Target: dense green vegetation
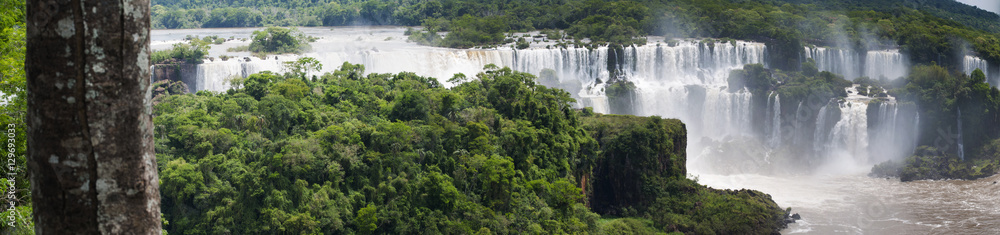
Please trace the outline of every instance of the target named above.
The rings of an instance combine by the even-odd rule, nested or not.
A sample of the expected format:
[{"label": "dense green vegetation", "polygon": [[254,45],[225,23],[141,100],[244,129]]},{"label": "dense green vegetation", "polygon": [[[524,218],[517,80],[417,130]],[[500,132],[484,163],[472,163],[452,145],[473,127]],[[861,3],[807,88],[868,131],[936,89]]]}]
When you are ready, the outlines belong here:
[{"label": "dense green vegetation", "polygon": [[[161,96],[155,108],[156,139],[166,230],[185,234],[273,232],[294,233],[596,233],[613,230],[742,233],[770,233],[782,227],[785,213],[767,195],[754,191],[721,191],[708,189],[685,177],[686,130],[680,121],[627,116],[601,115],[573,110],[568,92],[537,85],[532,75],[492,66],[475,77],[447,90],[435,79],[408,74],[365,74],[363,66],[344,63],[336,72],[313,79],[302,79],[301,72],[255,74],[242,81],[239,88],[221,94],[205,93]],[[585,205],[589,204],[606,216],[638,217],[642,219],[604,219]],[[638,197],[603,200],[618,195],[633,195]],[[638,161],[624,162],[615,159],[627,156]]]},{"label": "dense green vegetation", "polygon": [[[6,176],[0,180],[0,194],[4,195],[0,201],[4,206],[4,223],[0,223],[0,231],[12,234],[33,234],[32,202],[27,170],[26,156],[27,127],[26,123],[27,98],[25,65],[26,27],[25,23],[26,7],[24,1],[16,0],[0,0],[0,128],[3,135],[2,159],[15,161],[14,170],[4,166],[0,172]],[[8,223],[8,209],[12,204],[16,205],[14,215],[13,228]],[[8,194],[12,185],[16,190],[12,195]],[[13,135],[13,142],[7,141]],[[16,180],[8,182],[8,177]]]},{"label": "dense green vegetation", "polygon": [[978,29],[993,33],[1000,33],[1000,16],[991,12],[966,5],[966,4],[955,1],[930,1],[908,0],[844,0],[834,1],[812,0],[778,0],[782,2],[804,4],[814,4],[824,9],[839,10],[864,11],[871,10],[883,12],[893,12],[898,10],[903,7],[914,9],[926,12],[943,19],[950,19],[965,25],[971,26]]}]

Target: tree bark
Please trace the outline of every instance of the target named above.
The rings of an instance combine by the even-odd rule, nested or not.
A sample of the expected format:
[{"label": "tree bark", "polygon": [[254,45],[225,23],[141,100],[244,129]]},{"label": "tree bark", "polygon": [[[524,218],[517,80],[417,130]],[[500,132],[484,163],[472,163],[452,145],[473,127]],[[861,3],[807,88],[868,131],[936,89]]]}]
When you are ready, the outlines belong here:
[{"label": "tree bark", "polygon": [[149,26],[149,0],[31,0],[27,7],[27,54],[26,59],[28,96],[28,160],[37,234],[161,234],[161,227],[157,169],[153,146],[150,99]]}]

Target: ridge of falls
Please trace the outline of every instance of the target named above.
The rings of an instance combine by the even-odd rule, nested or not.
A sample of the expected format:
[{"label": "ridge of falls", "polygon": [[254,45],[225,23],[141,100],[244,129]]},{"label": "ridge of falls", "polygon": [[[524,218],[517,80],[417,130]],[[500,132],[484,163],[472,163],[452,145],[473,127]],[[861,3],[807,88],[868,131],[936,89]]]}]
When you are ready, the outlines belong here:
[{"label": "ridge of falls", "polygon": [[[743,41],[701,43],[694,39],[684,39],[674,43],[651,43],[639,46],[583,48],[567,48],[535,46],[521,50],[503,47],[495,49],[454,49],[420,46],[398,41],[381,42],[385,35],[373,35],[371,41],[358,41],[351,36],[347,39],[321,39],[313,46],[318,50],[301,55],[316,58],[324,65],[323,71],[309,76],[337,70],[340,65],[347,62],[365,65],[365,73],[396,73],[406,71],[444,81],[459,72],[472,77],[489,64],[537,75],[539,84],[564,89],[577,100],[577,107],[591,107],[598,113],[618,113],[681,119],[688,129],[689,166],[733,174],[731,169],[715,166],[751,161],[765,169],[772,163],[793,163],[814,165],[836,158],[830,153],[841,153],[856,162],[870,164],[880,160],[898,159],[911,152],[915,138],[915,108],[905,105],[897,105],[893,99],[864,97],[854,93],[844,101],[806,100],[784,97],[776,92],[761,94],[757,98],[748,89],[730,89],[727,79],[731,71],[756,62],[767,66],[767,47],[762,43]],[[297,60],[297,55],[277,55],[263,59],[252,57],[243,59],[215,60],[181,69],[181,76],[192,92],[204,90],[222,92],[230,88],[229,80],[263,71],[283,72],[283,62]],[[895,68],[906,64],[905,57],[895,50],[871,51],[865,56],[843,50],[821,48],[807,49],[806,56],[816,59],[819,69],[843,74],[893,77],[905,73],[906,69],[890,70],[874,68]],[[613,107],[605,93],[605,85],[616,79],[632,82],[637,89],[627,102],[629,107]],[[869,67],[858,67],[865,60],[875,63]],[[774,167],[758,171],[775,171]]]},{"label": "ridge of falls", "polygon": [[866,51],[863,55],[857,53],[853,50],[821,47],[805,47],[804,50],[805,57],[814,59],[818,70],[830,72],[843,75],[845,79],[852,80],[858,77],[865,76],[877,80],[883,77],[890,80],[907,76],[910,63],[908,58],[901,53],[898,49],[878,50],[872,50]]}]

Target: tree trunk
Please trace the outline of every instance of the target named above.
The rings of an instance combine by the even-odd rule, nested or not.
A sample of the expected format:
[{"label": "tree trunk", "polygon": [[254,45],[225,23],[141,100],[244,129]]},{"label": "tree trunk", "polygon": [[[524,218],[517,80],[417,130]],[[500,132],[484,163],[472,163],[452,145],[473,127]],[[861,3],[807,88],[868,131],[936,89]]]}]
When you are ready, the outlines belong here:
[{"label": "tree trunk", "polygon": [[32,0],[27,5],[27,51],[26,64],[28,79],[28,160],[37,234],[161,234],[159,187],[153,143],[150,100],[149,25],[149,0]]}]

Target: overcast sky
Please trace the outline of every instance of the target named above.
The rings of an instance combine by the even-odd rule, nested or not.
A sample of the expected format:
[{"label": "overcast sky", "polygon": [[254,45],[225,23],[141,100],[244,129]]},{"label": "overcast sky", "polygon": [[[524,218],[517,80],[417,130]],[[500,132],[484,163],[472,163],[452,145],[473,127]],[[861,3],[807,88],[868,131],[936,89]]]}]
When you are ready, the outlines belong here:
[{"label": "overcast sky", "polygon": [[1000,0],[956,0],[959,2],[978,7],[985,10],[1000,14]]}]

